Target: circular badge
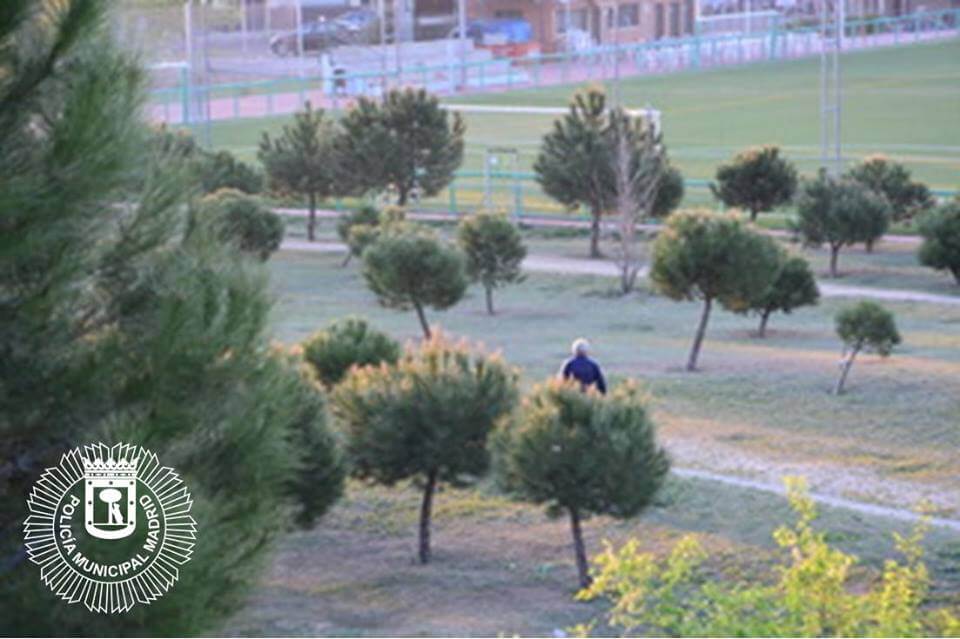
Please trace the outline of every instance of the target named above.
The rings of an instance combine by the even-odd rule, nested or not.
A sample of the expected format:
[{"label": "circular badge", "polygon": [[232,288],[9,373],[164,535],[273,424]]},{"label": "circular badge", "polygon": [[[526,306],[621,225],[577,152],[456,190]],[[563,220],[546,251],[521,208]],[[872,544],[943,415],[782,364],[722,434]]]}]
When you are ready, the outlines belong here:
[{"label": "circular badge", "polygon": [[196,536],[196,523],[189,513],[192,505],[190,494],[174,470],[160,465],[156,455],[142,447],[127,444],[105,445],[100,443],[76,448],[63,455],[58,465],[46,469],[33,488],[27,502],[29,514],[25,522],[25,545],[30,560],[39,565],[43,582],[56,594],[71,604],[81,602],[92,612],[119,613],[128,611],[137,603],[148,604],[165,594],[179,578],[179,568],[190,559]]}]

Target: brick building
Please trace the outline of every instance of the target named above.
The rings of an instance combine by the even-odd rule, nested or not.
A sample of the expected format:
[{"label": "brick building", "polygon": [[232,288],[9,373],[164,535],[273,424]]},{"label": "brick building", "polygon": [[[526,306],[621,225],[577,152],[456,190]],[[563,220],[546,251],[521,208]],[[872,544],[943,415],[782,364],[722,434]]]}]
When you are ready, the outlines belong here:
[{"label": "brick building", "polygon": [[[693,33],[696,14],[696,0],[569,0],[569,17],[572,28],[588,33],[594,43],[605,44],[639,42],[669,37],[677,37]],[[470,0],[469,5],[470,18],[523,18],[532,25],[535,39],[539,42],[543,51],[547,53],[562,50],[566,31],[567,5],[560,0]]]}]

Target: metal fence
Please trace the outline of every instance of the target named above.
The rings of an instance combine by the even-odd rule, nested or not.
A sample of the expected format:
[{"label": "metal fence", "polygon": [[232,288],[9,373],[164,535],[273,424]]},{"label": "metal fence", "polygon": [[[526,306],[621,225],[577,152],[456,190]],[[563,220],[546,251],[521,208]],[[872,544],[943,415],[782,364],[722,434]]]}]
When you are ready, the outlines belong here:
[{"label": "metal fence", "polygon": [[[821,43],[817,26],[782,28],[775,24],[770,30],[749,34],[699,35],[640,43],[596,47],[588,51],[510,58],[487,58],[476,60],[457,55],[455,40],[431,41],[433,47],[446,47],[441,64],[430,64],[410,53],[418,43],[406,43],[408,55],[400,65],[400,53],[395,51],[388,64],[353,72],[320,55],[296,73],[269,79],[206,83],[218,68],[210,56],[211,46],[187,46],[192,52],[177,72],[172,72],[170,63],[155,68],[163,81],[151,93],[150,117],[155,121],[195,127],[213,121],[287,114],[301,109],[306,101],[332,109],[342,108],[359,96],[375,97],[392,86],[421,86],[441,95],[464,94],[550,86],[587,81],[608,81],[618,78],[808,57],[819,54]],[[844,50],[868,49],[958,36],[960,8],[900,16],[847,21],[843,41]],[[386,55],[387,45],[370,45],[371,59]]]}]

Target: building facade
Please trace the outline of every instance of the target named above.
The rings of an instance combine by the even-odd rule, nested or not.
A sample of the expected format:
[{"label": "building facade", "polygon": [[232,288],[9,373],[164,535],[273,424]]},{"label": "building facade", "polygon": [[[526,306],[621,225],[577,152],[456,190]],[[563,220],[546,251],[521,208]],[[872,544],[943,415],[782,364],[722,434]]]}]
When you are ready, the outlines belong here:
[{"label": "building facade", "polygon": [[535,39],[540,43],[543,52],[548,53],[563,50],[566,37],[568,19],[571,28],[582,34],[587,34],[593,44],[625,44],[687,35],[693,33],[696,16],[696,0],[569,0],[569,4],[560,0],[471,0],[469,11],[471,18],[523,18],[532,25]]}]

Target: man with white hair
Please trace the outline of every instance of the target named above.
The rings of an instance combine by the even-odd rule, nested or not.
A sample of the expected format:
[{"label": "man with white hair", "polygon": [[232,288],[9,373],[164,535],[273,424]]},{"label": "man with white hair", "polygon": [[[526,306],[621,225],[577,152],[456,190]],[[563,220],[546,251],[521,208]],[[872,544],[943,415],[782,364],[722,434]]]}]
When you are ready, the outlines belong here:
[{"label": "man with white hair", "polygon": [[583,391],[594,385],[601,394],[606,394],[606,385],[604,377],[599,365],[587,355],[590,347],[587,339],[579,338],[572,343],[571,350],[573,356],[564,362],[559,375],[564,380],[572,378],[580,382]]}]

